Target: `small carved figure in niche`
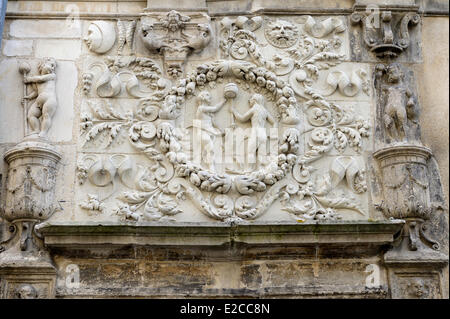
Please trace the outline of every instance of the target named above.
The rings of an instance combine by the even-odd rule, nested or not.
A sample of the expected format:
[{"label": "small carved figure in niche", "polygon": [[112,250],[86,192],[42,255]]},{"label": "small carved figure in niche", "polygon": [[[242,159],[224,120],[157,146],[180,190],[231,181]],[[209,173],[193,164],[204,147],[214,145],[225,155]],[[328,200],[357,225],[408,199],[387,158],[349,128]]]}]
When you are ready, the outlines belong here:
[{"label": "small carved figure in niche", "polygon": [[201,91],[198,96],[198,107],[196,113],[196,117],[197,121],[200,121],[200,127],[196,126],[201,130],[200,137],[200,141],[194,141],[196,145],[201,145],[202,153],[202,157],[207,167],[212,170],[214,169],[214,141],[216,136],[223,136],[224,133],[218,128],[216,126],[214,121],[213,114],[219,111],[227,101],[227,97],[221,102],[214,106],[211,105],[211,94],[207,91]]},{"label": "small carved figure in niche", "polygon": [[31,134],[38,134],[40,138],[46,136],[52,124],[52,118],[58,106],[56,95],[56,75],[55,71],[56,67],[56,60],[52,58],[45,58],[39,63],[38,67],[39,75],[33,76],[24,76],[24,84],[33,84],[33,88],[31,93],[24,96],[22,102],[25,106],[27,100],[35,99],[34,103],[29,108],[27,112],[27,117],[29,126],[31,129]]},{"label": "small carved figure in niche", "polygon": [[16,294],[17,298],[22,299],[36,299],[37,297],[37,293],[34,287],[30,285],[26,284],[23,285],[22,285],[16,290]]},{"label": "small carved figure in niche", "polygon": [[265,148],[267,140],[267,133],[265,127],[266,121],[275,126],[276,124],[275,120],[265,108],[264,105],[264,97],[259,94],[253,94],[249,101],[250,106],[250,110],[241,116],[233,107],[232,111],[236,119],[240,122],[246,122],[250,120],[252,126],[248,144],[248,163],[253,167],[257,162],[264,165],[267,164]]},{"label": "small carved figure in niche", "polygon": [[405,87],[403,81],[404,75],[399,64],[394,63],[385,68],[385,70],[387,77],[386,79],[387,85],[383,86],[382,90],[386,97],[386,101],[384,111],[384,123],[387,132],[392,139],[399,141],[405,141],[407,137],[407,120],[410,119],[411,121],[414,116],[414,109],[415,103],[411,91]]}]

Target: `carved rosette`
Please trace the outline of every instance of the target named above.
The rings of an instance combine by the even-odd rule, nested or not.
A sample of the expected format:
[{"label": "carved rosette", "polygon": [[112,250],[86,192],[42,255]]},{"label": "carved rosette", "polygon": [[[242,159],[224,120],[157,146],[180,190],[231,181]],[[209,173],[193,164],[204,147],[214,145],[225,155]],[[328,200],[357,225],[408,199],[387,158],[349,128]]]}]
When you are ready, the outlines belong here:
[{"label": "carved rosette", "polygon": [[7,190],[5,204],[2,217],[11,222],[20,219],[43,221],[50,217],[55,211],[54,189],[57,171],[57,165],[61,157],[54,147],[45,142],[39,141],[25,141],[6,152],[4,157],[9,165],[8,175],[6,188]]}]

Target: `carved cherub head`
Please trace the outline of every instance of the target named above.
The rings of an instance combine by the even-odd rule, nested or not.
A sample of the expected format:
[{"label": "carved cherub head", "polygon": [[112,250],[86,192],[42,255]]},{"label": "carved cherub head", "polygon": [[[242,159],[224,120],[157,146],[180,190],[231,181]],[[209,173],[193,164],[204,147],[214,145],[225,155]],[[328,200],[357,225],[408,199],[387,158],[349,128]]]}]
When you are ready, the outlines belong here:
[{"label": "carved cherub head", "polygon": [[30,285],[26,284],[24,284],[19,287],[16,292],[18,298],[23,299],[33,299],[37,298],[37,293],[34,287]]},{"label": "carved cherub head", "polygon": [[190,17],[182,15],[178,12],[174,10],[171,10],[171,11],[167,13],[165,21],[163,21],[163,26],[168,29],[172,32],[174,32],[180,29],[184,28],[186,22],[190,21]]},{"label": "carved cherub head", "polygon": [[38,70],[40,74],[50,74],[55,72],[56,66],[56,60],[53,58],[47,58],[49,57],[45,58],[40,62],[38,66]]},{"label": "carved cherub head", "polygon": [[201,91],[198,95],[198,99],[199,105],[204,104],[205,104],[209,105],[211,102],[211,96],[209,92],[207,91]]},{"label": "carved cherub head", "polygon": [[415,279],[414,281],[408,284],[408,287],[410,294],[414,296],[414,297],[421,298],[425,296],[428,290],[428,285],[427,285],[420,279]]},{"label": "carved cherub head", "polygon": [[297,41],[298,35],[298,29],[295,25],[288,21],[277,19],[279,20],[269,22],[265,29],[265,34],[268,41],[273,45],[277,47],[286,48],[291,46]]},{"label": "carved cherub head", "polygon": [[397,63],[392,63],[386,68],[387,80],[390,83],[397,83],[401,81],[403,77],[403,72],[402,72],[399,64]]}]

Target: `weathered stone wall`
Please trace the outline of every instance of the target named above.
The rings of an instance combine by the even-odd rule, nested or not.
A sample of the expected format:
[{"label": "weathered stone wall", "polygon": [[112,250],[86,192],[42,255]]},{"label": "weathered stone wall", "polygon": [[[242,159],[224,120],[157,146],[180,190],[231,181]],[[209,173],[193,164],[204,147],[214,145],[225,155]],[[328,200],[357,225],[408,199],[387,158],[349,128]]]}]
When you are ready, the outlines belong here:
[{"label": "weathered stone wall", "polygon": [[[383,1],[235,0],[160,1],[8,1],[0,55],[0,154],[4,159],[0,164],[0,296],[5,297],[162,297],[173,296],[228,297],[448,298],[448,201],[449,197],[448,118],[448,2],[397,0],[388,5]],[[235,159],[223,166],[216,153],[227,150],[226,137],[241,128],[246,153],[251,153],[251,140],[277,149],[274,157],[248,164]],[[55,100],[55,114],[38,104],[34,114],[23,110],[43,99],[51,104]],[[368,28],[365,18],[372,15],[382,27]],[[200,131],[196,141],[196,125],[212,125]],[[195,159],[196,145],[201,145],[199,163]],[[39,96],[22,101],[35,90]],[[259,136],[255,128],[264,129],[263,137]]]}]

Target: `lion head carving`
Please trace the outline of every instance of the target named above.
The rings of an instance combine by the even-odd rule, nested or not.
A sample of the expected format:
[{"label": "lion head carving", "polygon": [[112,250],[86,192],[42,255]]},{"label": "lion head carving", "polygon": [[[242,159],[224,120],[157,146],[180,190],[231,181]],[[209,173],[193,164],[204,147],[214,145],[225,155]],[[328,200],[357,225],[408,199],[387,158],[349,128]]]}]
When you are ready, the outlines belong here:
[{"label": "lion head carving", "polygon": [[265,34],[267,41],[271,44],[276,47],[282,48],[286,48],[292,46],[297,41],[299,32],[297,26],[290,22],[285,20],[277,19],[279,20],[268,22],[265,28]]}]

